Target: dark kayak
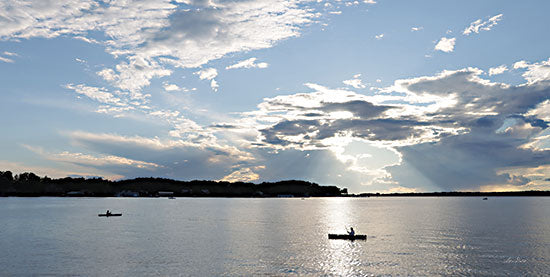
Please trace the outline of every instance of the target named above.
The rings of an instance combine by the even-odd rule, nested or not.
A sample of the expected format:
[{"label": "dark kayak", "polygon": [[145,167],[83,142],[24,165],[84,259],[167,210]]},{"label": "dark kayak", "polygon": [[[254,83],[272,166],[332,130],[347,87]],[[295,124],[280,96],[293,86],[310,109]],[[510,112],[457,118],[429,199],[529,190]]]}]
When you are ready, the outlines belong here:
[{"label": "dark kayak", "polygon": [[354,235],[352,236],[348,234],[328,234],[328,238],[331,239],[337,239],[356,240],[365,240],[367,239],[367,235]]},{"label": "dark kayak", "polygon": [[103,217],[118,216],[122,216],[122,214],[120,213],[118,214],[98,214],[99,217]]}]

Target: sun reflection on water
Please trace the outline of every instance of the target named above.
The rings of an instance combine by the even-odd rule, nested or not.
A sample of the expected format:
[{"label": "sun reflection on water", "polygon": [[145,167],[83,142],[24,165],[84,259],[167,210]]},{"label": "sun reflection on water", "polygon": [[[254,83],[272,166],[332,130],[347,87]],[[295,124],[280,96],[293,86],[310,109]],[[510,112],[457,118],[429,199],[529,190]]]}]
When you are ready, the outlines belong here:
[{"label": "sun reflection on water", "polygon": [[[365,275],[365,272],[361,272],[362,265],[361,256],[364,241],[334,240],[329,240],[323,250],[324,259],[320,261],[320,266],[327,274],[339,276],[359,276]],[[324,210],[324,230],[328,238],[328,233],[334,233],[345,234],[350,227],[357,229],[357,218],[354,214],[349,199],[343,198],[327,198],[322,206]]]}]

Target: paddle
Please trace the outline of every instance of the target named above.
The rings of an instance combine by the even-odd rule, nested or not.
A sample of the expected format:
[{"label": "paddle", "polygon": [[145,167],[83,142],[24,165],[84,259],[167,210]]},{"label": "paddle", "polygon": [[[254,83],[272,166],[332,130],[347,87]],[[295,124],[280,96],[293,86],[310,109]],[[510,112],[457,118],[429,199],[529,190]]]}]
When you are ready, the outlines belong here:
[{"label": "paddle", "polygon": [[349,232],[347,226],[346,225],[344,226],[347,234],[349,234]]}]

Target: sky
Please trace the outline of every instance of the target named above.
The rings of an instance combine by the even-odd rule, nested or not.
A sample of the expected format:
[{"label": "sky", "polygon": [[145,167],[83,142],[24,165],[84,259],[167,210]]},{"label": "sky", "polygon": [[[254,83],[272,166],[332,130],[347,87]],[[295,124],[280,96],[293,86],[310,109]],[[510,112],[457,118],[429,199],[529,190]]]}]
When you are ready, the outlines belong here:
[{"label": "sky", "polygon": [[296,179],[348,188],[350,192],[506,191],[550,190],[550,35],[548,25],[549,1],[403,1],[365,0],[361,1],[289,0],[104,0],[8,0],[0,2],[0,125],[0,169],[55,177],[76,176],[122,179],[153,176],[184,180],[200,179],[256,182]]}]

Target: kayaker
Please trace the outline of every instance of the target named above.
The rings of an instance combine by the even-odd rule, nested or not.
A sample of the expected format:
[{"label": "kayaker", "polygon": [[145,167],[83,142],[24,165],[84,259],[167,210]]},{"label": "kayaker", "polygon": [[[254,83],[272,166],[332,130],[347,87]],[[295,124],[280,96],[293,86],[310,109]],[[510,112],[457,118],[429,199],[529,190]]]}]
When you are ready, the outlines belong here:
[{"label": "kayaker", "polygon": [[355,235],[355,231],[354,231],[353,227],[350,227],[350,231],[348,231],[348,233],[350,236],[354,236]]},{"label": "kayaker", "polygon": [[111,215],[111,213],[108,209],[106,212],[106,215]]}]

